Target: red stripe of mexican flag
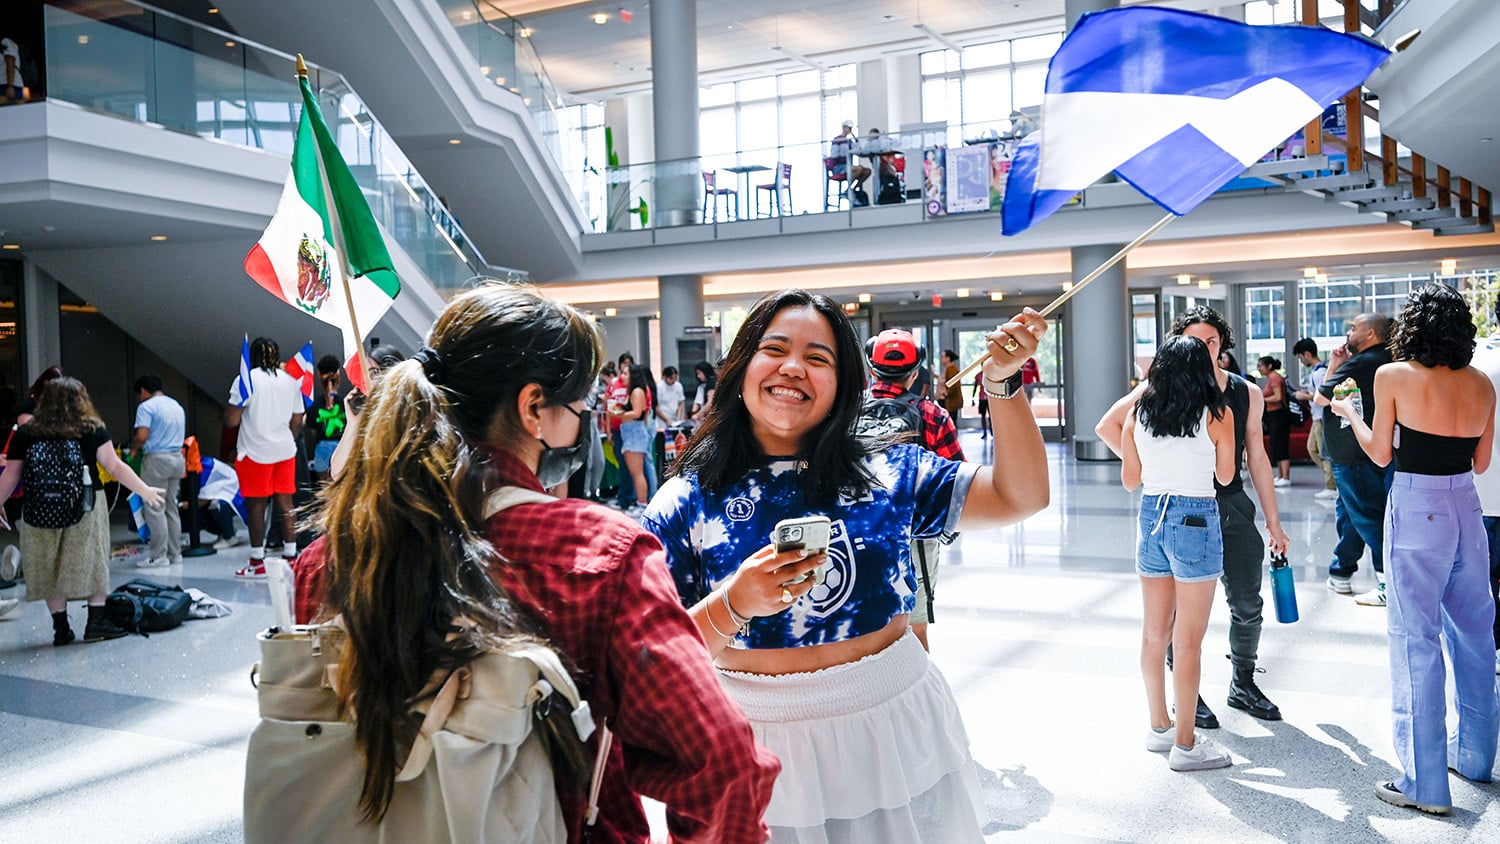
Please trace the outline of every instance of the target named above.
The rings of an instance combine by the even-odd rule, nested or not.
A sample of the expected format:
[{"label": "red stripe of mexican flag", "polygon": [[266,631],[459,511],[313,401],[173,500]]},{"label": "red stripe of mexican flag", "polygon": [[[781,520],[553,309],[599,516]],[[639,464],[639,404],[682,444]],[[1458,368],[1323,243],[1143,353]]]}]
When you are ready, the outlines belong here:
[{"label": "red stripe of mexican flag", "polygon": [[[323,118],[307,77],[298,77],[304,100],[289,173],[275,214],[260,239],[245,258],[245,271],[261,286],[282,301],[342,330],[347,370],[354,385],[363,390],[366,385],[358,358],[359,332],[369,332],[391,306],[401,287],[376,223],[362,193],[342,157]],[[353,320],[342,287],[346,272],[353,305]]]}]

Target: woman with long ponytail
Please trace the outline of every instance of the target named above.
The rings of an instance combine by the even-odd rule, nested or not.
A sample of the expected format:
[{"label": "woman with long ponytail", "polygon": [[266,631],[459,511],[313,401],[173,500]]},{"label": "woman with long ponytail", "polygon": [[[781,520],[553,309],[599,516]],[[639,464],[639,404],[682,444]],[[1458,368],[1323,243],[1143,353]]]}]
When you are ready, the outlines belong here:
[{"label": "woman with long ponytail", "polygon": [[[603,357],[598,331],[580,312],[523,288],[488,284],[457,297],[437,320],[426,345],[413,358],[386,369],[368,397],[348,466],[324,492],[316,520],[325,535],[298,564],[324,565],[326,592],[321,617],[341,616],[349,636],[336,686],[356,714],[356,742],[366,760],[361,805],[366,821],[378,821],[392,801],[396,776],[418,724],[410,710],[428,694],[434,672],[462,666],[482,653],[543,640],[567,661],[593,714],[614,732],[615,748],[608,759],[592,842],[647,842],[650,836],[639,798],[642,793],[666,804],[669,829],[681,841],[761,842],[767,833],[760,820],[778,764],[755,745],[746,719],[721,691],[696,627],[681,607],[659,543],[631,520],[602,506],[576,499],[520,504],[486,518],[486,499],[501,486],[540,492],[564,481],[581,463],[591,426],[583,401]],[[549,743],[570,841],[581,836],[585,761],[594,754],[558,730]]]}]

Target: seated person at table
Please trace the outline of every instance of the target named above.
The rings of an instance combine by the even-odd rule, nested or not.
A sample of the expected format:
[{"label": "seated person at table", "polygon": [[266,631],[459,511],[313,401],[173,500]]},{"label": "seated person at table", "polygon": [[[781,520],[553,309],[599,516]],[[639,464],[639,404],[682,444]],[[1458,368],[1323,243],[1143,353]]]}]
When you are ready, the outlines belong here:
[{"label": "seated person at table", "polygon": [[852,120],[847,119],[843,121],[840,133],[831,141],[830,148],[829,169],[831,177],[849,177],[851,197],[857,192],[864,193],[864,183],[871,174],[870,168],[859,164],[850,165],[849,148],[854,144],[856,139],[853,133],[854,124]]}]

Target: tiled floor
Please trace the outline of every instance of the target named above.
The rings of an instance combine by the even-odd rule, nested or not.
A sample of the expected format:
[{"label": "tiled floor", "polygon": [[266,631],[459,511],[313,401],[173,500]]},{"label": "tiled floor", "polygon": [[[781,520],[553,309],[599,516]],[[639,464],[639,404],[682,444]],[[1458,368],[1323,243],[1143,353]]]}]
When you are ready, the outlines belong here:
[{"label": "tiled floor", "polygon": [[[1453,781],[1454,816],[1440,820],[1376,801],[1371,789],[1395,774],[1390,734],[1384,610],[1362,607],[1322,586],[1333,535],[1332,506],[1312,499],[1321,479],[1309,466],[1293,468],[1294,486],[1277,494],[1293,551],[1302,621],[1281,626],[1268,615],[1261,648],[1262,688],[1283,710],[1287,720],[1267,725],[1223,705],[1230,664],[1215,655],[1226,651],[1227,610],[1218,602],[1206,641],[1203,693],[1224,724],[1213,736],[1234,754],[1237,765],[1222,771],[1178,775],[1140,744],[1146,714],[1137,667],[1140,603],[1133,567],[1133,497],[1120,488],[1115,464],[1076,464],[1063,446],[1052,446],[1053,506],[1016,528],[965,536],[944,556],[932,650],[960,698],[994,818],[986,833],[990,842],[1484,842],[1500,841],[1500,786]],[[150,575],[195,586],[234,605],[235,615],[152,636],[54,649],[44,606],[31,603],[0,625],[0,841],[238,841],[244,744],[257,716],[247,671],[256,658],[253,633],[271,623],[265,584],[234,581],[231,574],[247,555],[243,547]],[[962,438],[972,458],[985,453],[977,436]],[[127,562],[115,564],[117,581],[137,573]]]}]

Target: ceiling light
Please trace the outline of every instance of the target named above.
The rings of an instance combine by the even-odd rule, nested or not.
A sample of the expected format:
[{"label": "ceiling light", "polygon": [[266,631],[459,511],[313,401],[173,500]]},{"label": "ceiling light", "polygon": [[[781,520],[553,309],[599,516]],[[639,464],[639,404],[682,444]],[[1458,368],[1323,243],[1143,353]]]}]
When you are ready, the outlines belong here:
[{"label": "ceiling light", "polygon": [[990,294],[990,299],[994,302],[998,302],[1003,301],[1004,297],[1003,291],[992,291]]},{"label": "ceiling light", "polygon": [[504,87],[506,82],[505,77],[501,76],[495,78],[495,83],[499,86]]},{"label": "ceiling light", "polygon": [[860,293],[857,298],[859,303],[872,303],[872,294],[866,293]]},{"label": "ceiling light", "polygon": [[447,142],[451,145],[458,145],[462,143],[461,139],[457,138],[452,138]]},{"label": "ceiling light", "polygon": [[857,313],[860,307],[859,303],[855,302],[847,302],[842,305],[842,307],[845,313],[851,315]]},{"label": "ceiling light", "polygon": [[20,244],[8,243],[0,247],[6,250],[19,250],[22,248]]},{"label": "ceiling light", "polygon": [[522,27],[517,31],[517,35],[522,38],[527,38],[531,37],[533,30],[528,27]]},{"label": "ceiling light", "polygon": [[473,16],[473,11],[466,9],[461,12],[461,18],[466,21],[471,20]]},{"label": "ceiling light", "polygon": [[1198,281],[1197,285],[1199,289],[1206,290],[1210,288],[1212,283],[1210,279],[1203,278]]},{"label": "ceiling light", "polygon": [[608,307],[604,309],[604,315],[607,317],[615,317],[618,312],[616,308],[612,307]]},{"label": "ceiling light", "polygon": [[1328,276],[1324,273],[1318,273],[1315,277],[1315,282],[1320,285],[1326,285],[1328,281]]},{"label": "ceiling light", "polygon": [[963,47],[950,38],[931,28],[924,23],[914,24],[914,28],[948,49],[958,52],[962,52]]},{"label": "ceiling light", "polygon": [[1070,280],[1061,283],[1061,289],[1065,292],[1071,291],[1074,287],[1074,283]]},{"label": "ceiling light", "polygon": [[608,14],[603,12],[596,12],[590,17],[596,25],[603,25],[607,23],[609,19]]},{"label": "ceiling light", "polygon": [[1187,285],[1191,283],[1191,275],[1187,274],[1181,274],[1176,277],[1178,285]]},{"label": "ceiling light", "polygon": [[165,241],[169,238],[165,235],[152,235],[149,240],[157,242]]},{"label": "ceiling light", "polygon": [[971,292],[969,288],[957,288],[956,294],[958,298],[968,298]]},{"label": "ceiling light", "polygon": [[1318,274],[1318,269],[1315,267],[1306,267],[1303,271],[1304,278],[1316,278]]},{"label": "ceiling light", "polygon": [[530,106],[532,102],[530,98],[523,98],[523,105],[528,106]]},{"label": "ceiling light", "polygon": [[1456,272],[1456,259],[1443,259],[1440,266],[1442,275],[1447,276],[1453,276]]},{"label": "ceiling light", "polygon": [[77,38],[77,43],[81,45],[85,45],[89,43],[89,35],[79,35]]},{"label": "ceiling light", "polygon": [[479,69],[482,75],[488,76],[491,70],[490,66],[481,66]]},{"label": "ceiling light", "polygon": [[236,41],[230,40],[225,42],[225,48],[232,48],[236,46]]},{"label": "ceiling light", "polygon": [[796,52],[778,45],[772,48],[788,57],[821,71],[827,72],[829,68],[825,65]]},{"label": "ceiling light", "polygon": [[207,10],[207,14],[219,14],[219,9],[215,7],[212,7]]}]

